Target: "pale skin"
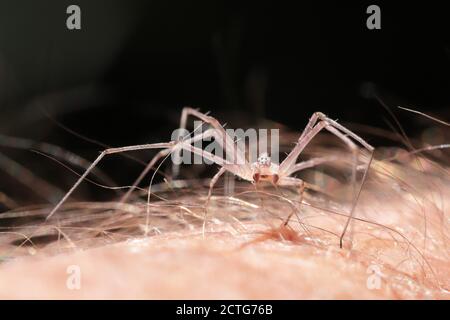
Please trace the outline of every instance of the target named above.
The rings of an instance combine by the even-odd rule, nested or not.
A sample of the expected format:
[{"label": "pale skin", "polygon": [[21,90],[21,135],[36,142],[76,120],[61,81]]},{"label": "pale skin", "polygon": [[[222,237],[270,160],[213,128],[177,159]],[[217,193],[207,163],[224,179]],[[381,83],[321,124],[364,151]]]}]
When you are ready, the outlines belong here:
[{"label": "pale skin", "polygon": [[[371,179],[359,201],[357,214],[352,223],[352,250],[341,250],[336,246],[345,217],[328,221],[330,213],[314,216],[310,223],[312,234],[307,236],[301,231],[292,231],[297,225],[294,219],[286,226],[276,227],[284,218],[274,220],[274,225],[262,217],[263,204],[254,208],[255,220],[235,222],[233,226],[225,222],[211,227],[206,242],[202,237],[200,223],[193,229],[167,231],[148,237],[134,237],[113,245],[91,246],[84,241],[76,244],[82,251],[72,249],[50,258],[38,252],[35,256],[0,263],[0,298],[65,298],[72,299],[91,298],[210,299],[441,299],[449,299],[449,287],[448,239],[445,222],[448,217],[448,185],[438,184],[444,174],[433,167],[420,174],[406,164],[386,163],[372,165],[376,179]],[[211,214],[223,212],[232,215],[244,207],[233,209],[222,205],[227,197],[218,197],[209,203]],[[297,163],[290,168],[289,173],[314,166],[320,161],[335,161],[332,155]],[[73,274],[67,272],[70,266],[78,266],[81,273],[80,289],[74,290],[67,287],[67,282]],[[62,238],[54,244],[44,248],[43,252],[57,252],[66,245]],[[277,206],[285,202],[271,197],[261,189],[256,196],[264,197],[267,207],[275,200]],[[396,228],[413,241],[423,255],[418,255],[409,242],[395,233]],[[190,194],[185,197],[180,193],[176,198],[181,204],[194,200]],[[436,189],[443,197],[437,200],[437,205],[430,201]],[[172,148],[162,148],[160,158],[171,153]],[[421,204],[425,206],[427,229],[423,231],[424,219]],[[304,201],[302,213],[309,215],[309,208]],[[368,217],[379,224],[364,222],[360,217]],[[257,163],[267,166],[267,155]],[[259,179],[255,185],[274,181]],[[325,225],[326,231],[311,227]],[[389,179],[377,181],[389,173]],[[220,165],[220,170],[227,171],[224,165]],[[239,233],[234,232],[236,227],[241,228]],[[173,214],[179,214],[175,207]],[[422,236],[428,240],[425,245]],[[268,173],[263,170],[255,173]]]},{"label": "pale skin", "polygon": [[[272,163],[268,153],[261,154],[256,162],[251,163],[246,160],[243,151],[226,132],[218,120],[189,107],[185,107],[182,112],[180,127],[185,129],[188,116],[193,116],[210,125],[213,128],[191,137],[181,137],[178,141],[111,148],[104,150],[52,210],[46,219],[52,217],[78,186],[106,155],[141,150],[162,149],[150,162],[138,178],[134,181],[133,186],[120,201],[125,202],[133,190],[145,176],[152,167],[162,158],[172,153],[178,154],[182,149],[197,154],[221,167],[219,171],[211,180],[205,207],[204,229],[206,222],[206,209],[210,200],[215,183],[227,171],[242,179],[257,185],[263,182],[269,182],[276,186],[285,187],[297,187],[302,195],[305,185],[301,179],[291,176],[298,171],[316,166],[332,159],[332,158],[319,158],[297,163],[300,154],[316,135],[324,129],[334,135],[345,143],[353,154],[354,164],[352,183],[355,184],[357,146],[353,140],[359,143],[371,153],[375,149],[359,136],[330,118],[319,112],[313,114],[295,146],[281,164]],[[194,141],[202,140],[212,136],[234,160],[229,162],[229,156],[225,159],[192,145]],[[362,183],[359,190],[355,192],[356,196],[352,209],[340,237],[340,246],[341,248],[344,236],[353,214],[362,187]],[[149,198],[152,190],[149,187]],[[283,224],[288,223],[289,217]],[[367,172],[368,167],[364,174],[364,179]]]},{"label": "pale skin", "polygon": [[[0,299],[206,299],[430,299],[448,299],[449,295],[442,290],[424,285],[418,290],[401,271],[377,261],[367,252],[380,251],[387,260],[402,256],[403,249],[399,246],[375,237],[359,238],[351,253],[330,245],[317,246],[297,233],[293,234],[280,229],[264,235],[264,230],[268,231],[267,221],[257,219],[253,223],[243,222],[247,230],[242,234],[232,234],[226,231],[232,226],[223,224],[208,236],[207,241],[203,240],[198,229],[164,233],[150,237],[143,237],[110,245],[91,248],[80,243],[81,250],[74,250],[51,257],[39,254],[0,264]],[[430,260],[436,270],[440,270],[441,281],[448,284],[449,267],[448,260],[441,258]],[[75,274],[70,272],[69,266],[78,266],[80,273],[80,289],[67,288],[67,283]],[[322,232],[315,235],[323,242],[334,237]],[[397,227],[408,228],[408,224],[400,219]],[[363,230],[369,225],[357,222],[355,226]],[[372,268],[381,272],[382,277],[379,281]],[[60,245],[56,242],[52,249],[57,251]],[[327,217],[323,216],[314,222],[319,223]],[[420,223],[419,216],[413,223]],[[391,203],[383,207],[388,210]],[[421,271],[418,264],[415,271]]]}]

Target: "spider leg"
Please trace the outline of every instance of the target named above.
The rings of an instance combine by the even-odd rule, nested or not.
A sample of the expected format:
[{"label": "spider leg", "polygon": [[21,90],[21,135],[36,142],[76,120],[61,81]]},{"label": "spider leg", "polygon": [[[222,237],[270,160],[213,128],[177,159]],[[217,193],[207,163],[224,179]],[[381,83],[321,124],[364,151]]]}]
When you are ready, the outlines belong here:
[{"label": "spider leg", "polygon": [[343,132],[347,135],[351,137],[358,142],[363,146],[369,150],[372,151],[374,150],[374,147],[372,146],[363,139],[350,130],[345,127],[337,122],[337,121],[333,120],[322,113],[318,112],[316,112],[318,118],[321,120],[326,122],[337,129]]},{"label": "spider leg", "polygon": [[[218,120],[213,117],[209,116],[194,109],[189,107],[182,108],[183,109],[180,121],[180,129],[186,129],[186,125],[188,116],[191,115],[199,119],[213,127],[216,132],[215,139],[221,146],[227,154],[227,158],[231,157],[231,162],[239,164],[245,164],[245,153],[239,145],[235,143],[233,139],[225,130]],[[177,176],[179,173],[179,161],[175,161],[172,167],[173,177]],[[180,152],[177,152],[175,155],[177,160],[179,160]],[[178,138],[179,139],[183,138],[180,135]]]},{"label": "spider leg", "polygon": [[319,119],[319,112],[315,112],[310,118],[306,126],[298,140],[299,140],[303,139],[304,135],[305,135],[314,128],[315,125]]},{"label": "spider leg", "polygon": [[[303,197],[305,189],[305,182],[302,180],[297,178],[291,177],[285,177],[279,181],[278,185],[283,186],[294,186],[298,188],[299,194],[299,211],[301,211],[301,207],[303,199]],[[285,220],[282,225],[287,226],[291,218],[294,214],[296,212],[292,211]]]},{"label": "spider leg", "polygon": [[[239,145],[235,144],[233,137],[230,136],[223,127],[218,120],[213,117],[209,116],[189,107],[185,107],[182,112],[181,121],[181,129],[186,127],[187,116],[191,115],[198,118],[204,122],[209,124],[217,131],[218,137],[222,138],[221,144],[227,152],[231,152],[233,156],[232,162],[237,161],[238,164],[244,164],[245,162],[244,154],[243,150],[241,150]],[[234,153],[238,148],[240,152]]]},{"label": "spider leg", "polygon": [[50,212],[46,219],[50,219],[57,211],[61,206],[69,197],[79,185],[89,174],[106,155],[132,151],[155,149],[167,149],[162,151],[155,156],[156,160],[150,162],[153,164],[164,155],[166,155],[181,148],[190,151],[203,157],[221,166],[225,166],[227,170],[243,178],[237,165],[228,164],[224,159],[189,144],[189,140],[177,142],[175,141],[164,143],[145,144],[113,148],[109,148],[103,151],[99,155],[79,178],[71,188]]},{"label": "spider leg", "polygon": [[[299,205],[298,210],[300,213],[302,204],[304,192],[306,188],[306,184],[303,180],[293,177],[284,177],[279,180],[278,185],[281,186],[293,186],[298,188],[300,200],[299,198]],[[295,213],[299,223],[306,233],[309,234],[310,232],[306,226],[301,222],[299,217],[296,213],[296,211],[292,211],[287,217],[282,224],[282,227],[286,227],[289,223],[290,220]]]},{"label": "spider leg", "polygon": [[343,246],[343,238],[345,234],[350,222],[353,217],[354,213],[354,211],[358,202],[362,189],[366,179],[369,168],[370,168],[373,157],[373,153],[372,151],[371,156],[365,171],[364,172],[360,186],[357,192],[355,200],[345,225],[340,237],[340,248],[344,247]]},{"label": "spider leg", "polygon": [[305,161],[297,163],[291,167],[291,168],[287,173],[288,177],[289,176],[298,171],[317,166],[324,163],[338,160],[339,158],[340,157],[332,156],[326,156],[324,157],[312,158],[312,159]]},{"label": "spider leg", "polygon": [[[348,129],[341,125],[335,121],[329,118],[322,113],[317,112],[313,114],[303,132],[299,138],[297,144],[291,152],[280,165],[280,170],[286,172],[290,170],[295,164],[299,155],[314,136],[324,128],[331,132],[336,135],[339,130],[346,134],[345,135],[341,133],[337,136],[342,140],[349,145],[348,142],[350,139],[343,137],[349,136],[358,142],[371,152],[375,149],[364,140],[360,137]],[[323,120],[318,123],[316,122],[319,120]],[[334,128],[334,130],[328,128]]]},{"label": "spider leg", "polygon": [[222,167],[214,176],[211,180],[210,182],[208,194],[207,199],[205,203],[205,208],[204,219],[202,229],[203,238],[205,234],[205,233],[207,218],[207,208],[209,204],[210,198],[211,198],[213,189],[218,180],[227,170],[227,168],[226,167]]},{"label": "spider leg", "polygon": [[126,202],[129,197],[139,184],[142,180],[160,159],[164,157],[170,153],[170,150],[166,149],[158,152],[146,166],[144,170],[141,173],[136,179],[128,190],[121,198],[119,202],[122,203]]},{"label": "spider leg", "polygon": [[[132,186],[121,199],[120,202],[124,204],[131,194],[143,179],[158,161],[169,153],[165,150],[161,150],[147,165],[145,168],[132,184]],[[188,145],[197,141],[202,140],[211,136],[216,137],[217,133],[214,129],[209,129],[204,132],[196,135],[190,138],[182,141],[187,145]],[[208,156],[209,152],[203,151],[204,156],[211,160],[212,157],[212,155]],[[212,161],[222,166],[224,163],[217,159],[212,160]],[[175,151],[174,156],[178,155]],[[185,148],[179,148],[182,149],[187,149]]]},{"label": "spider leg", "polygon": [[167,143],[163,143],[147,144],[130,146],[114,148],[109,148],[103,151],[99,155],[79,178],[71,188],[57,204],[51,211],[47,217],[47,220],[52,217],[61,206],[79,185],[106,155],[118,153],[131,151],[152,149],[161,148],[172,148],[175,144],[171,142]]},{"label": "spider leg", "polygon": [[[353,132],[321,113],[316,112],[311,118],[307,126],[299,139],[297,144],[291,152],[281,164],[280,167],[280,171],[281,175],[287,176],[289,172],[292,172],[299,155],[315,136],[324,128],[331,133],[335,135],[345,143],[346,143],[352,152],[354,164],[352,174],[352,182],[355,189],[356,174],[357,148],[356,144],[348,137],[353,138],[371,152],[371,156],[370,161],[364,173],[362,182],[357,192],[354,188],[354,196],[356,192],[356,197],[351,209],[349,216],[342,233],[340,237],[340,247],[342,247],[343,238],[354,213],[355,208],[359,198],[373,155],[373,147]],[[317,123],[318,119],[322,120]]]},{"label": "spider leg", "polygon": [[289,172],[296,162],[298,157],[303,150],[310,142],[323,128],[327,126],[327,122],[321,121],[314,126],[311,130],[305,129],[306,133],[304,132],[299,139],[297,144],[279,166],[280,175],[287,176],[287,172]]},{"label": "spider leg", "polygon": [[[343,239],[352,218],[353,218],[355,209],[358,202],[361,191],[366,179],[368,170],[369,170],[373,156],[373,152],[374,148],[362,139],[352,132],[336,122],[331,120],[330,124],[324,128],[335,135],[345,142],[348,145],[352,152],[353,167],[352,168],[352,177],[353,195],[354,201],[352,205],[351,210],[343,230],[340,237],[340,248],[344,247],[343,246]],[[364,146],[371,152],[371,156],[368,164],[364,172],[362,180],[358,190],[356,190],[356,179],[357,159],[357,155],[358,149],[356,144],[338,130],[335,128],[337,128],[345,132],[345,133],[359,142]],[[340,129],[343,128],[344,130]]]},{"label": "spider leg", "polygon": [[353,188],[353,197],[355,196],[356,188],[356,179],[357,159],[357,155],[358,149],[355,143],[349,139],[349,138],[334,127],[330,126],[326,126],[325,129],[326,129],[330,132],[338,137],[347,144],[352,153],[352,164],[353,162],[352,171],[351,181]]}]

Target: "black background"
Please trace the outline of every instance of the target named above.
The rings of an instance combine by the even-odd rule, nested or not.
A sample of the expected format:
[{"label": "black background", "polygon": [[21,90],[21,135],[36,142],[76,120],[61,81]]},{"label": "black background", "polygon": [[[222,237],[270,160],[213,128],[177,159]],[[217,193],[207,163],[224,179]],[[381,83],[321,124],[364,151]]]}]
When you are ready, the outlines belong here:
[{"label": "black background", "polygon": [[[2,108],[19,115],[31,101],[50,94],[60,94],[65,100],[46,104],[57,115],[72,116],[77,109],[63,106],[77,103],[97,120],[118,112],[124,121],[135,112],[147,114],[148,129],[161,124],[162,115],[170,110],[176,112],[184,105],[192,105],[204,110],[245,111],[255,116],[264,116],[280,121],[300,130],[312,111],[321,110],[336,118],[364,122],[377,121],[381,111],[380,106],[368,97],[375,91],[391,106],[401,105],[412,106],[424,111],[444,112],[448,110],[450,77],[450,20],[444,2],[411,2],[401,1],[379,2],[303,1],[296,4],[263,1],[253,2],[205,1],[2,1],[0,13],[1,45],[1,100]],[[82,31],[69,31],[65,26],[66,6],[76,3],[82,8]],[[382,30],[366,29],[366,9],[369,4],[379,4],[382,15]],[[78,89],[95,84],[94,94]],[[125,121],[121,126],[134,127],[132,121]],[[84,122],[71,124],[83,130]]]},{"label": "black background", "polygon": [[[331,301],[320,301],[308,300],[304,301],[258,300],[249,301],[235,300],[216,301],[199,300],[141,301],[100,301],[95,301],[8,301],[1,301],[3,309],[13,310],[18,314],[28,315],[30,311],[41,310],[45,312],[50,309],[55,310],[71,310],[71,313],[77,316],[84,316],[87,312],[100,315],[111,314],[123,316],[137,316],[148,311],[168,317],[184,319],[185,318],[196,319],[202,316],[185,315],[181,316],[176,315],[177,307],[185,305],[191,307],[206,306],[220,310],[220,306],[251,304],[268,304],[273,306],[273,313],[269,315],[220,315],[210,314],[207,319],[240,319],[244,317],[262,319],[286,318],[294,314],[300,313],[317,314],[321,316],[329,316],[346,313],[350,319],[358,318],[368,310],[376,317],[382,317],[387,314],[421,315],[425,316],[428,310],[446,310],[449,301]],[[49,318],[55,317],[55,312],[51,312]]]},{"label": "black background", "polygon": [[[301,131],[311,113],[318,110],[344,122],[352,122],[387,128],[385,121],[389,117],[375,95],[391,107],[410,136],[417,136],[429,122],[395,108],[398,104],[431,113],[447,121],[450,116],[450,12],[443,1],[390,1],[352,2],[348,1],[244,2],[218,1],[121,1],[117,0],[41,1],[3,1],[0,5],[0,133],[32,138],[37,141],[52,142],[91,158],[102,148],[77,138],[56,126],[56,120],[87,136],[115,146],[169,140],[172,130],[176,128],[181,108],[187,104],[211,112],[232,127],[239,127],[263,117],[282,123],[295,130]],[[66,7],[74,3],[81,7],[82,30],[71,31],[66,28]],[[368,30],[366,26],[367,8],[372,3],[381,7],[381,30]]]}]

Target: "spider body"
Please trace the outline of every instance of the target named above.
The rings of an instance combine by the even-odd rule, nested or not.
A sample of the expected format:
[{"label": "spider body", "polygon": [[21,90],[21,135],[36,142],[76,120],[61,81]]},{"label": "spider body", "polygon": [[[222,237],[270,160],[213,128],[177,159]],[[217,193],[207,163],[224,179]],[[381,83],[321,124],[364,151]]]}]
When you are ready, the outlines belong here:
[{"label": "spider body", "polygon": [[[250,163],[245,157],[245,152],[224,129],[218,120],[190,107],[185,107],[182,112],[180,124],[180,129],[185,129],[188,116],[193,116],[212,127],[204,132],[192,136],[181,137],[171,142],[137,145],[106,149],[100,154],[80,177],[72,187],[52,210],[47,217],[48,220],[67,199],[77,187],[106,155],[131,151],[153,149],[161,149],[149,163],[133,184],[126,194],[122,197],[121,202],[125,201],[141,181],[160,159],[172,154],[176,156],[183,150],[196,154],[220,166],[220,170],[211,180],[205,207],[205,212],[212,194],[213,187],[224,172],[229,172],[256,185],[262,182],[268,182],[278,186],[288,186],[297,187],[302,194],[304,187],[304,181],[293,176],[296,172],[328,162],[336,160],[335,156],[328,156],[297,162],[299,156],[312,139],[323,129],[327,130],[345,143],[352,153],[354,161],[352,180],[355,184],[356,170],[356,162],[358,149],[354,141],[358,142],[373,154],[373,147],[353,132],[319,112],[313,114],[303,132],[298,139],[297,143],[280,165],[273,163],[267,153],[262,153],[254,163]],[[227,161],[228,157],[219,156],[195,146],[193,143],[213,137],[221,146],[235,161]],[[341,236],[340,246],[342,247],[342,240],[351,218],[357,201],[355,201]],[[174,161],[173,169],[174,175],[178,173],[179,163]],[[367,172],[366,168],[363,180],[364,181]],[[356,200],[362,188],[361,184]],[[152,190],[149,188],[149,198]]]},{"label": "spider body", "polygon": [[275,185],[279,182],[279,176],[278,174],[279,170],[279,166],[276,164],[271,162],[270,156],[266,153],[262,153],[258,158],[258,160],[251,165],[253,183],[258,183],[262,181],[266,181],[271,183]]}]

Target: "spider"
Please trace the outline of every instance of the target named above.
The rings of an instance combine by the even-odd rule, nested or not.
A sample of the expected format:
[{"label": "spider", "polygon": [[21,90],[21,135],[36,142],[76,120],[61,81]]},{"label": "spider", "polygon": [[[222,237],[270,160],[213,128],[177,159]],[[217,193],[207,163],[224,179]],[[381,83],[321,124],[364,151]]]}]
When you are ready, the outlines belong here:
[{"label": "spider", "polygon": [[[319,132],[324,129],[335,135],[345,143],[352,152],[354,161],[352,180],[355,184],[357,146],[353,140],[357,141],[373,155],[374,148],[360,137],[340,124],[319,112],[315,112],[310,118],[304,130],[298,139],[297,144],[280,164],[273,163],[267,153],[260,154],[256,162],[251,163],[245,159],[245,154],[242,149],[226,131],[217,119],[190,107],[185,107],[182,111],[180,123],[180,128],[185,130],[188,117],[193,116],[212,127],[208,130],[191,136],[181,137],[176,141],[111,148],[104,150],[99,155],[79,178],[71,188],[49,213],[47,219],[54,215],[61,206],[79,185],[106,155],[138,150],[161,149],[148,164],[145,169],[134,182],[132,186],[122,198],[121,202],[125,201],[140,182],[161,158],[166,157],[174,152],[177,157],[182,149],[196,154],[220,166],[219,170],[213,177],[210,182],[205,208],[207,208],[214,187],[217,181],[225,172],[229,172],[240,178],[256,185],[265,181],[277,186],[297,187],[301,194],[305,187],[305,182],[299,178],[291,176],[296,172],[319,165],[325,162],[334,161],[337,157],[329,156],[315,158],[301,162],[296,161],[304,149]],[[191,143],[212,137],[217,141],[227,154],[231,154],[231,161],[219,156],[195,146]],[[342,249],[342,241],[350,221],[365,179],[370,162],[369,162],[352,208],[340,237],[340,246]],[[174,172],[178,172],[178,166],[174,164]]]}]

